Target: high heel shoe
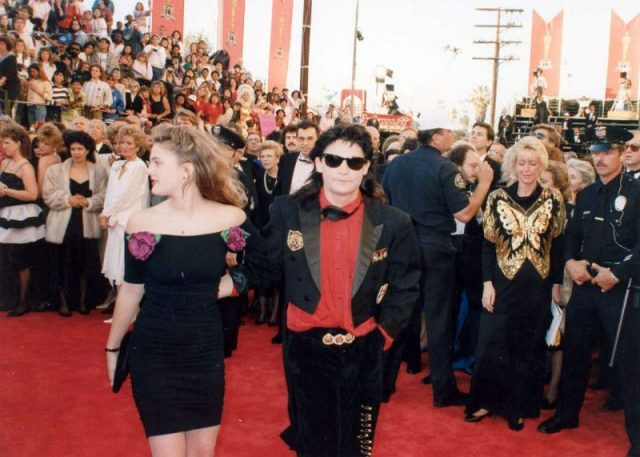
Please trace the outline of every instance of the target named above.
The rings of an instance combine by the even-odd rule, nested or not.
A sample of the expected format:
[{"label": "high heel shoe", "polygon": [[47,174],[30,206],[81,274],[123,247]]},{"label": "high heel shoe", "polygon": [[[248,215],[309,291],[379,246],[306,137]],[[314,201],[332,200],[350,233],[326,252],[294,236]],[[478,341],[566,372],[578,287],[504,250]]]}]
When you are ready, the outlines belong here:
[{"label": "high heel shoe", "polygon": [[24,303],[22,303],[16,308],[11,311],[8,312],[7,316],[10,317],[19,317],[29,312],[30,308],[28,304]]},{"label": "high heel shoe", "polygon": [[483,420],[484,418],[493,416],[493,413],[489,411],[483,414],[477,415],[478,410],[474,413],[465,415],[464,420],[466,422],[470,423],[479,422]]},{"label": "high heel shoe", "polygon": [[508,419],[508,425],[510,430],[515,431],[519,431],[523,430],[524,426],[524,419],[522,418],[515,418],[517,419],[510,418],[512,419]]}]

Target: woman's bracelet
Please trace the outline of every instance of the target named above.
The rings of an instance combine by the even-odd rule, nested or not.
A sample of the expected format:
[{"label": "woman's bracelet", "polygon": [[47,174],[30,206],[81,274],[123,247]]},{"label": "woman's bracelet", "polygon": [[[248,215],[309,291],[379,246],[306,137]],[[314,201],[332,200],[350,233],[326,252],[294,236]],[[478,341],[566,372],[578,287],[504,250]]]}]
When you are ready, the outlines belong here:
[{"label": "woman's bracelet", "polygon": [[105,352],[115,353],[119,352],[120,348],[119,347],[115,348],[111,348],[105,347]]}]

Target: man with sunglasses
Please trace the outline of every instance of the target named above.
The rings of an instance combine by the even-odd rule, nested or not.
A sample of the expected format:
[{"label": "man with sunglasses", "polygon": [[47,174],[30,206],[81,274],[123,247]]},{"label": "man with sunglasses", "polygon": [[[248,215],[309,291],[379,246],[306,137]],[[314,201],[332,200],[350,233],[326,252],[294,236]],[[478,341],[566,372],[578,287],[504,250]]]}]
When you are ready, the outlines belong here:
[{"label": "man with sunglasses", "polygon": [[270,221],[264,229],[266,252],[270,252],[269,264],[284,272],[286,308],[286,329],[283,348],[289,398],[290,427],[281,435],[285,442],[301,456],[342,456],[371,455],[382,390],[383,352],[407,323],[418,294],[420,267],[416,239],[409,217],[404,213],[383,203],[384,194],[375,181],[371,161],[373,152],[371,138],[363,126],[342,124],[323,133],[309,156],[316,167],[308,183],[293,195],[276,197],[272,206]]},{"label": "man with sunglasses", "polygon": [[623,151],[622,158],[626,173],[635,179],[640,179],[640,130],[636,130],[632,132],[634,134],[633,138],[627,142]]},{"label": "man with sunglasses", "polygon": [[[619,127],[597,126],[594,132],[595,139],[590,148],[598,179],[578,194],[575,209],[566,230],[564,245],[566,268],[574,283],[572,295],[566,309],[566,329],[564,339],[564,355],[559,396],[555,415],[540,424],[538,430],[544,433],[555,433],[565,429],[578,428],[580,412],[588,379],[592,337],[601,324],[608,342],[608,347],[612,349],[627,287],[640,276],[640,183],[622,172],[622,151],[634,135]],[[629,456],[640,456],[640,337],[640,310],[638,297],[632,297],[628,302],[615,369],[614,379],[620,380],[628,436],[632,445]],[[631,289],[633,295],[640,293]]]},{"label": "man with sunglasses", "polygon": [[466,395],[458,390],[452,369],[453,331],[452,321],[454,286],[450,280],[455,277],[455,249],[451,234],[457,229],[454,219],[466,223],[476,216],[488,192],[494,173],[488,163],[483,162],[477,173],[478,183],[473,193],[468,196],[464,179],[454,164],[441,155],[451,148],[453,141],[452,123],[447,112],[435,110],[427,114],[425,123],[426,130],[419,130],[418,138],[422,146],[393,160],[384,174],[383,185],[392,205],[406,212],[411,216],[420,246],[422,262],[421,299],[426,317],[429,348],[430,381],[433,388],[433,403],[435,407],[464,406]]}]

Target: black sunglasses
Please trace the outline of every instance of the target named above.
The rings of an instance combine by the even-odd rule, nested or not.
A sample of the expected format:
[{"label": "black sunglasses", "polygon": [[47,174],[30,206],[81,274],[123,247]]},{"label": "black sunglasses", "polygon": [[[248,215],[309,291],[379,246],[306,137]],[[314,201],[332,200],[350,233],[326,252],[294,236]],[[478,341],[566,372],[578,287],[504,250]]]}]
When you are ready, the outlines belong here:
[{"label": "black sunglasses", "polygon": [[364,165],[369,161],[365,158],[356,157],[346,158],[331,154],[326,154],[326,152],[323,156],[325,162],[328,167],[332,168],[336,168],[340,167],[343,161],[346,161],[348,166],[352,170],[358,170],[362,169]]}]

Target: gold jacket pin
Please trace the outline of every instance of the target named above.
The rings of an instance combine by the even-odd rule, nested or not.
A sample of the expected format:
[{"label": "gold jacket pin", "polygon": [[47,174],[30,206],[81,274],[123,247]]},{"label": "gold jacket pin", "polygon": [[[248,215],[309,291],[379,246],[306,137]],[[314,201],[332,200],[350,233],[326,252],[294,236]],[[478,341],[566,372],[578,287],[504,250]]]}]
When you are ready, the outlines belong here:
[{"label": "gold jacket pin", "polygon": [[301,231],[289,230],[287,238],[287,245],[291,251],[297,251],[303,248],[304,244],[302,235]]},{"label": "gold jacket pin", "polygon": [[373,255],[372,262],[375,263],[379,262],[387,258],[388,254],[388,248],[383,248],[375,251],[374,251]]}]

